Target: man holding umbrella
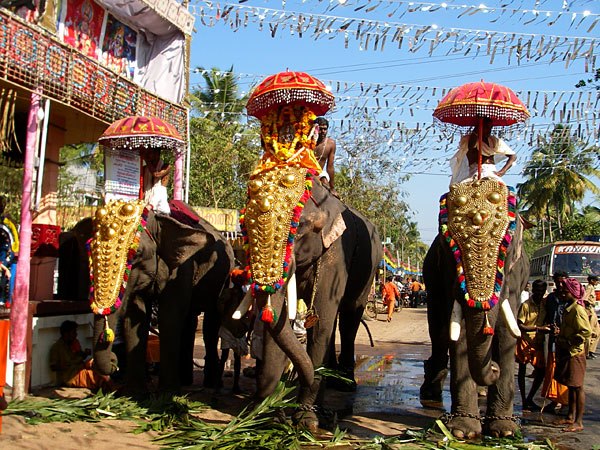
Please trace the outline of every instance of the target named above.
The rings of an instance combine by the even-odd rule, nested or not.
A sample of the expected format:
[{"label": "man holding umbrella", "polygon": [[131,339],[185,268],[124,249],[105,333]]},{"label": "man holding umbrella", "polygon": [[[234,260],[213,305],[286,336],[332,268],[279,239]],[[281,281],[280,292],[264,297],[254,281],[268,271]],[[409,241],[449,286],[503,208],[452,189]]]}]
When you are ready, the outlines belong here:
[{"label": "man holding umbrella", "polygon": [[[502,181],[501,178],[514,163],[516,160],[516,153],[501,139],[491,135],[492,124],[492,120],[484,117],[482,125],[482,146],[481,150],[482,154],[481,177],[488,177],[497,179]],[[458,183],[466,180],[470,180],[478,175],[478,163],[479,159],[478,144],[478,129],[476,127],[471,134],[462,137],[459,144],[459,149],[450,161],[452,172],[451,184]],[[508,157],[505,164],[499,171],[495,165],[495,155]]]}]

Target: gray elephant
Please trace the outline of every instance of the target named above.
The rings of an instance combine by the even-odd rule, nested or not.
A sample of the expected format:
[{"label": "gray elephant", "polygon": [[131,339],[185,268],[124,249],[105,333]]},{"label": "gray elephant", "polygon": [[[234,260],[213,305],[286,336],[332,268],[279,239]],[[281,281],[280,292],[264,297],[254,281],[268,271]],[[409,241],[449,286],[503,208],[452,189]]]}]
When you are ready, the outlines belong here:
[{"label": "gray elephant", "polygon": [[[350,378],[354,377],[354,342],[370,289],[382,251],[380,238],[374,226],[360,214],[344,204],[304,170],[291,167],[272,170],[250,181],[245,221],[250,249],[249,257],[254,283],[251,287],[259,311],[272,308],[274,321],[264,323],[262,357],[258,366],[257,395],[260,400],[271,394],[280,379],[289,357],[298,373],[300,386],[298,400],[301,405],[294,418],[313,431],[317,428],[318,422],[314,405],[322,384],[321,376],[315,373],[315,369],[336,358],[333,349],[336,321],[338,317],[341,340],[341,352],[336,362],[337,368]],[[288,312],[295,310],[292,291],[297,289],[297,298],[303,299],[308,306],[306,350],[297,339],[290,324]],[[312,186],[312,192],[306,191],[300,202],[305,204],[300,217],[291,216],[291,233],[297,227],[292,258],[287,258],[281,242],[289,242],[290,221],[285,211],[288,204],[294,205],[305,187],[305,178]],[[284,277],[274,289],[263,290],[257,280],[266,279],[277,280],[282,259],[284,267]],[[289,195],[297,187],[296,194]],[[311,320],[315,326],[308,327]]]},{"label": "gray elephant", "polygon": [[[450,193],[442,198],[440,205],[440,233],[431,246],[424,261],[423,272],[427,293],[429,332],[432,344],[432,355],[425,363],[425,379],[420,392],[422,402],[442,401],[442,389],[447,370],[449,352],[451,378],[450,383],[452,406],[447,426],[458,438],[474,438],[482,432],[495,436],[511,436],[518,428],[513,416],[514,382],[514,357],[516,337],[520,334],[515,317],[519,304],[520,295],[528,279],[529,262],[522,245],[522,222],[516,212],[516,200],[513,190],[500,182],[489,179],[483,179],[475,182],[452,185]],[[477,386],[488,386],[486,416],[481,419],[478,404]]]},{"label": "gray elephant", "polygon": [[[118,201],[98,209],[95,216],[93,238],[90,242],[90,260],[93,271],[93,296],[92,309],[96,311],[94,322],[94,368],[103,374],[112,374],[116,370],[115,357],[107,330],[116,330],[118,320],[122,318],[122,330],[125,341],[127,360],[126,383],[130,390],[144,390],[146,348],[152,302],[158,303],[158,325],[160,332],[160,356],[159,389],[175,393],[183,385],[192,384],[194,341],[199,312],[204,312],[203,335],[206,350],[204,374],[204,386],[217,386],[219,377],[218,336],[220,317],[217,311],[217,300],[233,265],[233,250],[229,244],[212,225],[200,218],[194,226],[186,225],[169,216],[158,214],[146,209],[138,202],[124,202]],[[77,225],[74,235],[79,235],[78,230],[91,230],[91,219],[85,219]],[[125,226],[130,220],[130,230]]]}]

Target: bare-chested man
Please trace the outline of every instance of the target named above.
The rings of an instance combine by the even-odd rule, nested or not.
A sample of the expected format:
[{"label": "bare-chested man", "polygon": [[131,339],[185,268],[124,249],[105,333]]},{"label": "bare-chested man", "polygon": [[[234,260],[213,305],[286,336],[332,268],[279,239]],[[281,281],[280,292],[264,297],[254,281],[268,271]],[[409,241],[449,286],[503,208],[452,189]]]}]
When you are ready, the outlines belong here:
[{"label": "bare-chested man", "polygon": [[317,143],[314,152],[317,159],[324,171],[319,175],[321,182],[329,187],[332,194],[337,195],[337,193],[334,188],[334,162],[336,147],[336,142],[332,139],[327,137],[329,125],[328,121],[323,117],[319,117],[315,119],[315,123],[319,126],[319,133]]}]

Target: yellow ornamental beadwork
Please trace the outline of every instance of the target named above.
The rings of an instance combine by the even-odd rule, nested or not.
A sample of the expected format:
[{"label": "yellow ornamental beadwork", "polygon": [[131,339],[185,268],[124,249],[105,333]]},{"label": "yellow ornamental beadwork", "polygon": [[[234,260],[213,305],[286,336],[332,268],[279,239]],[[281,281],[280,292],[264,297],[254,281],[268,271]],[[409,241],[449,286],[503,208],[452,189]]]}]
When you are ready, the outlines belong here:
[{"label": "yellow ornamental beadwork", "polygon": [[482,302],[487,301],[494,293],[498,257],[500,247],[510,223],[507,201],[508,197],[508,188],[501,182],[491,179],[484,179],[471,182],[454,184],[450,186],[447,203],[448,209],[448,230],[460,249],[465,276],[466,289],[471,299]]},{"label": "yellow ornamental beadwork", "polygon": [[249,198],[246,209],[245,218],[245,225],[247,229],[251,272],[253,280],[257,283],[264,285],[270,285],[279,281],[282,277],[286,246],[290,232],[290,225],[294,210],[305,189],[305,179],[307,170],[303,168],[284,166],[279,166],[257,175],[249,182]]},{"label": "yellow ornamental beadwork", "polygon": [[306,149],[313,150],[316,143],[316,136],[313,137],[313,122],[316,117],[315,114],[304,106],[298,106],[288,105],[277,109],[273,109],[265,118],[261,120],[261,136],[265,145],[265,150],[270,152],[279,160],[285,162],[294,156],[300,147],[304,147]]},{"label": "yellow ornamental beadwork", "polygon": [[129,253],[135,242],[145,205],[142,200],[128,202],[117,200],[97,209],[93,219],[94,233],[90,243],[90,259],[93,282],[93,296],[92,309],[99,314],[110,308],[118,307],[121,287],[125,284],[129,274],[125,273],[127,266]]}]

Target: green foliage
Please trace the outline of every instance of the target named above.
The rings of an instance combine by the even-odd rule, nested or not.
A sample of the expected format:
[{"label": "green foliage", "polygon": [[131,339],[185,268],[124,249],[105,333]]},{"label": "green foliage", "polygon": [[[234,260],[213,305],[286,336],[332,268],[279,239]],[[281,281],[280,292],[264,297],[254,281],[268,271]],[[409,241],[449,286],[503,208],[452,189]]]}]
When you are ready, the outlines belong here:
[{"label": "green foliage", "polygon": [[245,205],[247,181],[251,172],[255,166],[261,152],[258,129],[254,122],[242,124],[243,110],[246,99],[239,97],[236,79],[231,68],[225,73],[216,68],[208,70],[201,68],[195,69],[202,73],[205,83],[204,87],[194,90],[190,95],[193,111],[193,116],[190,122],[191,150],[189,203],[195,206],[240,209]]},{"label": "green foliage", "polygon": [[202,74],[205,84],[201,89],[193,89],[190,95],[190,101],[194,111],[215,122],[233,122],[237,121],[243,112],[246,103],[247,97],[240,97],[235,75],[232,65],[228,71],[222,71],[216,67],[209,70],[199,67],[194,70]]},{"label": "green foliage", "polygon": [[23,166],[22,162],[11,159],[5,154],[0,157],[0,194],[6,198],[6,204],[4,213],[16,224],[20,223],[21,204],[23,181]]},{"label": "green foliage", "polygon": [[575,86],[577,88],[586,88],[591,89],[600,90],[600,68],[596,69],[595,69],[594,75],[593,78],[589,78],[585,80],[581,79]]},{"label": "green foliage", "polygon": [[557,125],[549,137],[540,139],[538,146],[533,152],[531,158],[527,163],[524,170],[526,181],[517,186],[522,206],[524,216],[530,220],[539,223],[538,232],[542,234],[541,241],[554,241],[554,229],[557,228],[558,238],[563,237],[563,226],[573,218],[576,211],[576,204],[581,202],[588,192],[596,194],[600,191],[592,179],[600,177],[600,171],[597,166],[600,155],[600,148],[593,145],[589,146],[574,137],[569,127]]},{"label": "green foliage", "polygon": [[422,449],[473,450],[489,448],[496,448],[509,450],[524,449],[554,450],[550,440],[525,444],[520,436],[513,439],[499,439],[485,438],[479,443],[464,442],[454,438],[441,421],[437,420],[430,429],[410,429],[401,435],[385,437],[377,436],[367,439],[353,439],[337,427],[328,439],[318,439],[307,431],[297,428],[284,419],[281,413],[283,409],[297,406],[291,399],[295,388],[279,383],[273,394],[254,407],[245,409],[227,424],[222,424],[202,421],[194,415],[207,407],[203,404],[191,401],[185,397],[158,396],[138,402],[126,397],[118,397],[100,392],[87,398],[73,400],[36,398],[10,403],[4,414],[23,415],[30,424],[83,421],[94,422],[111,419],[134,420],[140,425],[133,432],[157,431],[163,433],[156,439],[157,443],[168,448],[189,449],[260,449],[264,450],[330,448],[342,447],[365,450]]},{"label": "green foliage", "polygon": [[562,238],[566,240],[583,240],[584,236],[596,235],[600,235],[600,223],[598,211],[598,208],[592,207],[585,208],[564,226],[562,232]]},{"label": "green foliage", "polygon": [[189,203],[196,206],[214,207],[240,209],[246,204],[246,188],[249,176],[258,160],[261,149],[258,140],[258,131],[251,125],[244,127],[235,123],[218,123],[209,119],[195,118],[191,120],[191,146],[192,150],[191,163]]},{"label": "green foliage", "polygon": [[104,394],[100,390],[97,394],[81,399],[29,399],[9,403],[8,409],[4,411],[4,415],[23,415],[30,424],[58,422],[73,422],[78,421],[97,422],[104,418],[140,421],[140,428],[136,432],[151,430],[162,431],[180,423],[187,423],[191,414],[205,408],[205,405],[199,402],[193,402],[184,397],[172,397],[168,396],[152,397],[142,402],[136,402],[128,397],[115,397],[114,393]]}]

